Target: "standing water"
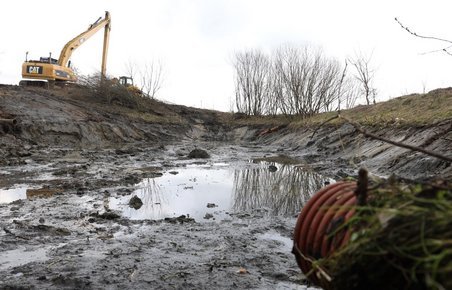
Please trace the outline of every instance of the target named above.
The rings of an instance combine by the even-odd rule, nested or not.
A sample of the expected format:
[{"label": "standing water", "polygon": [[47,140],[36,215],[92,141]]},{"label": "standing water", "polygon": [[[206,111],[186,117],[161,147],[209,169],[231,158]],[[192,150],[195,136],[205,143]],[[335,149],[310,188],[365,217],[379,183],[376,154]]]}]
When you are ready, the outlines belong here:
[{"label": "standing water", "polygon": [[[135,186],[135,190],[130,196],[110,199],[110,208],[121,210],[124,216],[133,219],[159,219],[184,215],[194,218],[198,221],[205,219],[223,219],[231,213],[243,213],[260,210],[272,215],[291,216],[298,213],[310,196],[325,184],[328,179],[312,171],[299,166],[261,162],[259,163],[251,163],[236,167],[225,164],[199,165],[190,165],[176,171],[168,171],[161,177],[145,179]],[[128,205],[129,200],[134,195],[138,196],[143,202],[143,206],[136,210]]]},{"label": "standing water", "polygon": [[3,203],[8,203],[21,199],[25,199],[26,197],[26,192],[28,188],[29,187],[17,187],[19,188],[5,189],[0,189],[0,204]]}]

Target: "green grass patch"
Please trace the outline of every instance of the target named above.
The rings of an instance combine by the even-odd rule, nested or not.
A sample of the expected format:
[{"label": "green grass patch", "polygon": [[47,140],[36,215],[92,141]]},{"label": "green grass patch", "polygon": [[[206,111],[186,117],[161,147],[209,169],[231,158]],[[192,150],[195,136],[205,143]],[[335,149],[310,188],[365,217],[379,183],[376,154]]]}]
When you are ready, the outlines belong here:
[{"label": "green grass patch", "polygon": [[315,264],[325,270],[332,278],[330,289],[452,289],[452,192],[451,187],[414,184],[409,185],[391,182],[385,182],[369,192],[369,204],[358,208],[356,213],[346,226],[353,232],[351,239],[347,245],[329,257],[318,260]]}]

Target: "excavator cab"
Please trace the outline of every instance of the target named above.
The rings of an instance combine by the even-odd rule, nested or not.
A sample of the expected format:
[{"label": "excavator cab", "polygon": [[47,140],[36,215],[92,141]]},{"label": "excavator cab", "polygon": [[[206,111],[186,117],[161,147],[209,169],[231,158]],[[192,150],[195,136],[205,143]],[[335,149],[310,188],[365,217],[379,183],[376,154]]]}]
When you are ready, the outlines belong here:
[{"label": "excavator cab", "polygon": [[134,85],[133,82],[133,78],[131,77],[124,76],[120,76],[119,79],[119,84],[125,86],[125,87],[129,87]]},{"label": "excavator cab", "polygon": [[140,96],[142,95],[142,91],[137,87],[134,84],[133,79],[132,77],[124,76],[120,76],[118,82],[118,83],[126,88],[128,92],[132,93],[132,94]]}]

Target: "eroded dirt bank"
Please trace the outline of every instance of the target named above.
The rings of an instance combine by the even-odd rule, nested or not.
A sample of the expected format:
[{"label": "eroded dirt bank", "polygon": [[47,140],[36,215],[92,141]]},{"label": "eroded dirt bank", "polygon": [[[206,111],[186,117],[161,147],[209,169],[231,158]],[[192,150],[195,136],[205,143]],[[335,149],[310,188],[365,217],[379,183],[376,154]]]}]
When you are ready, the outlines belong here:
[{"label": "eroded dirt bank", "polygon": [[[393,173],[411,179],[451,178],[451,165],[443,161],[365,138],[348,125],[322,127],[311,139],[313,130],[284,128],[267,134],[262,134],[268,127],[239,125],[222,113],[156,103],[152,112],[138,114],[133,110],[91,101],[69,92],[26,90],[15,87],[0,87],[0,119],[17,119],[17,126],[2,125],[0,132],[0,152],[3,156],[0,166],[0,194],[5,195],[23,190],[18,196],[0,204],[0,288],[5,289],[150,289],[306,289],[306,284],[291,253],[291,237],[297,213],[304,199],[286,199],[290,190],[252,191],[253,186],[270,187],[265,181],[284,179],[285,169],[296,170],[289,174],[288,184],[309,184],[303,194],[308,195],[330,180],[355,174],[359,166],[366,166],[373,173],[386,176]],[[231,171],[234,192],[226,210],[213,200],[201,205],[200,212],[205,218],[169,214],[167,219],[133,219],[124,215],[127,204],[120,208],[113,208],[113,200],[127,200],[137,193],[137,184],[143,181],[163,187],[162,179],[174,175],[182,176],[185,169],[202,168],[202,174],[195,177],[187,175],[177,195],[200,191],[203,185],[200,178],[227,168]],[[450,155],[451,121],[446,121],[432,126],[418,127],[372,128],[373,132],[401,141]],[[211,155],[206,159],[188,159],[189,151],[200,147]],[[26,189],[42,189],[43,197],[26,195]],[[274,158],[276,168],[270,168],[267,163],[259,165],[258,160]],[[143,200],[158,207],[166,201],[164,196],[161,200]],[[240,195],[237,191],[239,185],[245,185]],[[212,183],[224,186],[220,179]]]},{"label": "eroded dirt bank", "polygon": [[[21,162],[14,158],[37,152],[44,148],[56,147],[82,149],[127,148],[157,147],[164,144],[203,141],[245,145],[262,148],[262,152],[275,151],[295,157],[319,170],[326,170],[338,176],[350,174],[361,166],[365,166],[376,174],[385,176],[396,174],[405,178],[427,180],[436,176],[447,178],[452,176],[450,164],[439,159],[364,137],[351,125],[324,125],[313,135],[314,128],[299,128],[295,129],[288,127],[266,134],[261,134],[270,128],[262,125],[247,126],[234,124],[234,118],[223,113],[155,103],[150,113],[138,113],[131,109],[110,105],[99,104],[88,99],[79,97],[77,92],[56,91],[51,93],[41,90],[25,90],[17,87],[7,86],[0,89],[0,118],[15,118],[19,124],[14,128],[2,127],[0,142],[0,153],[6,157],[2,162],[7,163]],[[392,140],[416,146],[446,155],[450,152],[452,136],[452,120],[449,119],[432,125],[420,126],[397,126],[397,124],[379,127],[367,128],[370,132]]]},{"label": "eroded dirt bank", "polygon": [[[276,133],[267,135],[257,138],[255,142],[271,147],[292,151],[293,155],[309,164],[318,171],[327,172],[339,178],[355,174],[360,167],[366,167],[373,173],[380,176],[387,177],[393,174],[400,177],[415,180],[421,180],[425,181],[437,178],[446,179],[452,178],[452,167],[450,162],[434,157],[363,136],[351,124],[344,124],[339,126],[326,126],[314,133],[312,129],[300,129],[296,130],[284,129]],[[450,149],[452,145],[452,120],[447,120],[430,126],[373,128],[368,129],[369,132],[387,139],[411,145],[431,151],[441,153],[446,156],[450,156]]]}]

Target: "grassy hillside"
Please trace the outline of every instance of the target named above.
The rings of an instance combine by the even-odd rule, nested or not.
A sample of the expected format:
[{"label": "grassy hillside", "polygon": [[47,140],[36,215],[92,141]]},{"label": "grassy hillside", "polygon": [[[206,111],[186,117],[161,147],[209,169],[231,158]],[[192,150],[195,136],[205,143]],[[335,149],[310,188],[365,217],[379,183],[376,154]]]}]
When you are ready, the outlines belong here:
[{"label": "grassy hillside", "polygon": [[[404,126],[419,126],[431,124],[450,119],[452,121],[452,88],[434,90],[426,94],[413,94],[399,97],[372,105],[365,106],[361,105],[351,109],[342,111],[341,114],[356,122],[366,125],[376,125],[383,126],[387,125]],[[253,125],[277,125],[290,123],[292,127],[311,126],[316,126],[336,115],[337,112],[320,113],[308,119],[301,119],[295,116],[259,117],[244,118],[236,121],[238,123]],[[330,123],[339,123],[344,121],[336,119]]]}]

